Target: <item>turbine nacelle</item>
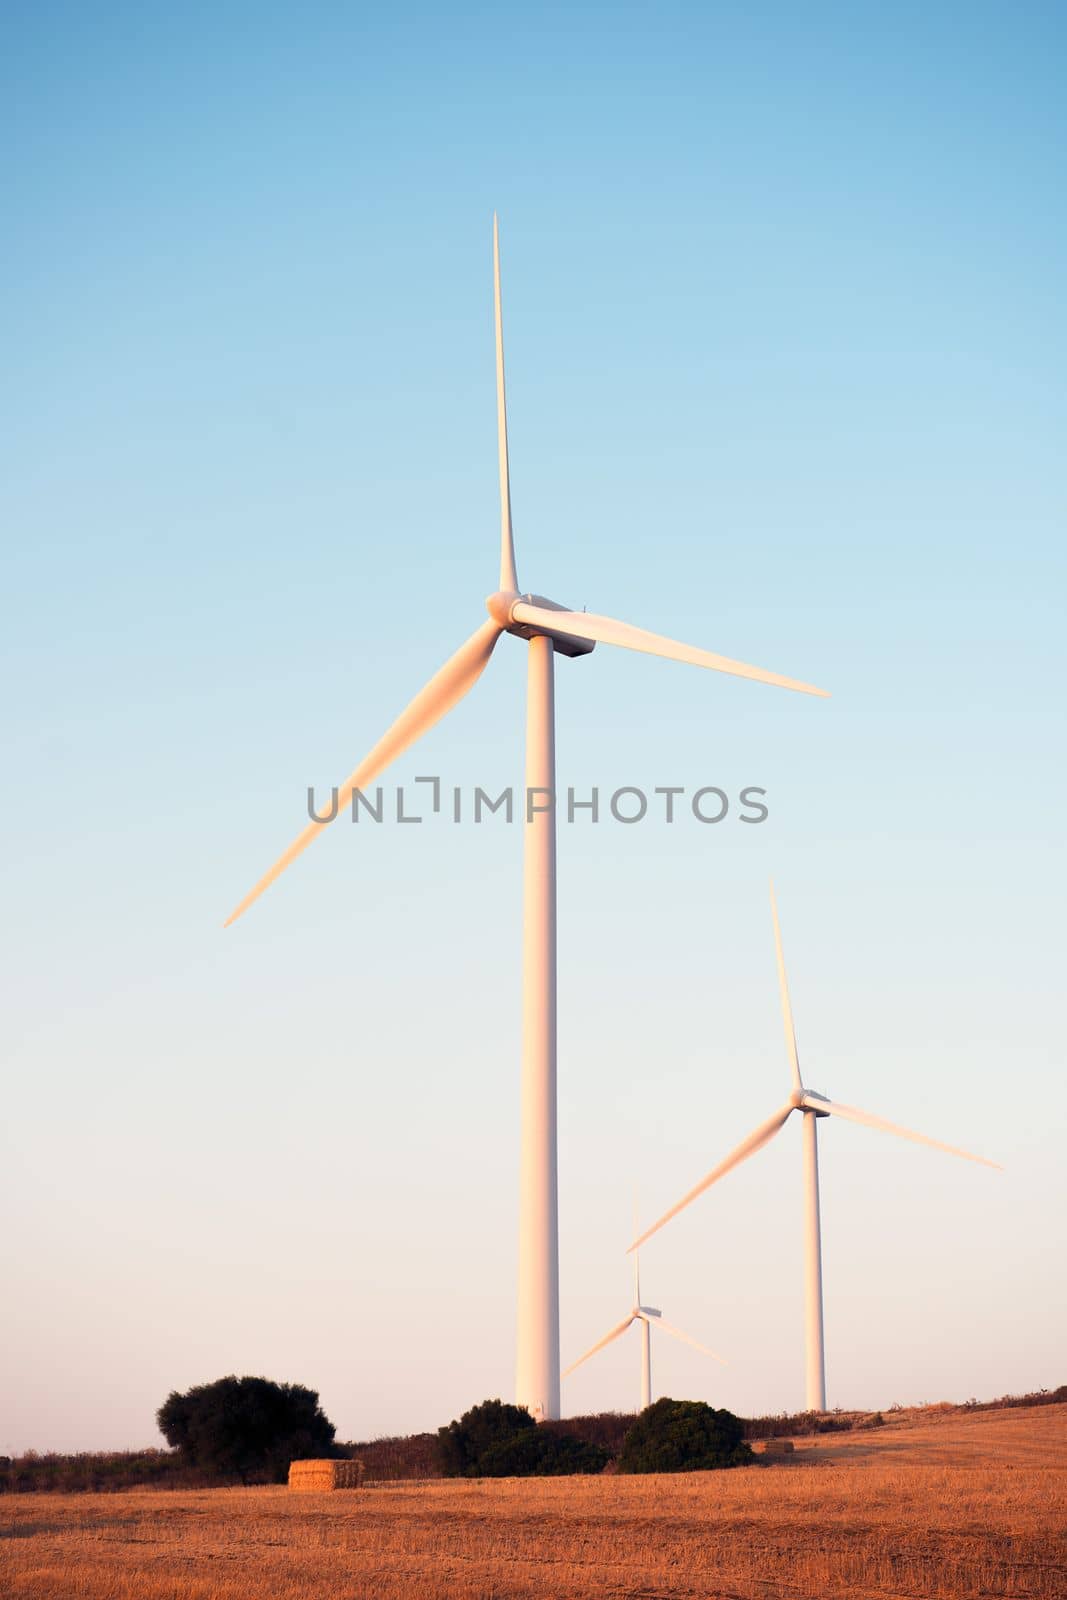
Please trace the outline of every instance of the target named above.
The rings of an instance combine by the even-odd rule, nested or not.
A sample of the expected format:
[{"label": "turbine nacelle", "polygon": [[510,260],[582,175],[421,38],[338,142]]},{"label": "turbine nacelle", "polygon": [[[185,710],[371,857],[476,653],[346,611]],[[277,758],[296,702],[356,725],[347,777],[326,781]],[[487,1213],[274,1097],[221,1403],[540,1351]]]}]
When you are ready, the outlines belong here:
[{"label": "turbine nacelle", "polygon": [[661,1310],[647,1306],[637,1305],[633,1309],[633,1314],[634,1318],[646,1319],[651,1318],[661,1318],[662,1314]]},{"label": "turbine nacelle", "polygon": [[571,657],[586,655],[595,648],[595,641],[578,637],[560,630],[515,619],[514,615],[515,607],[521,603],[537,607],[542,610],[571,614],[570,609],[545,597],[533,594],[502,589],[487,597],[486,606],[491,617],[503,630],[527,640],[539,635],[551,638],[555,652]]},{"label": "turbine nacelle", "polygon": [[816,1105],[811,1104],[812,1101],[830,1103],[828,1097],[816,1091],[807,1089],[802,1094],[798,1103],[794,1092],[794,1104],[799,1104],[803,1110],[813,1113],[817,1117],[827,1117],[831,1115],[830,1109],[822,1110]]}]

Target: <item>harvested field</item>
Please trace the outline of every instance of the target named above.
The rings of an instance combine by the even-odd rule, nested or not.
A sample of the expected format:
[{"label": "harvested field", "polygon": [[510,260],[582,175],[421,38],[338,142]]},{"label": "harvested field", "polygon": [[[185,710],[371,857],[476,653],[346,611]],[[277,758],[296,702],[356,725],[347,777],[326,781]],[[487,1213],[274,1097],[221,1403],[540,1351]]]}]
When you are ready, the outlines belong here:
[{"label": "harvested field", "polygon": [[1067,1406],[1031,1410],[938,1416],[859,1433],[797,1440],[795,1452],[768,1465],[724,1473],[667,1477],[372,1484],[357,1494],[292,1495],[285,1489],[143,1492],[102,1495],[22,1495],[0,1502],[0,1592],[14,1600],[505,1600],[754,1600],[758,1597],[847,1597],[851,1600],[975,1599],[992,1596],[1061,1600],[1066,1593]]}]

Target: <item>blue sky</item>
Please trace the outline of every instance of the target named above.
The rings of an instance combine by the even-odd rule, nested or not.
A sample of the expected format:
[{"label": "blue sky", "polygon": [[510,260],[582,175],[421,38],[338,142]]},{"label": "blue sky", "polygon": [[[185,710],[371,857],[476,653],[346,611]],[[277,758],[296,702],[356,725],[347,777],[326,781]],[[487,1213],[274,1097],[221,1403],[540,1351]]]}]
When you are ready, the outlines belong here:
[{"label": "blue sky", "polygon": [[[630,1209],[654,1216],[779,1101],[786,1086],[765,880],[776,875],[802,1053],[816,1088],[1004,1161],[1003,1178],[845,1125],[822,1137],[829,1403],[878,1405],[1057,1384],[1064,1339],[1062,933],[1064,392],[1063,17],[1056,6],[543,8],[525,18],[497,9],[9,7],[0,26],[5,248],[0,263],[6,718],[2,1165],[9,1308],[0,1342],[0,1449],[137,1445],[168,1390],[236,1369],[314,1384],[344,1437],[433,1426],[513,1382],[521,834],[505,825],[336,828],[232,931],[221,920],[303,822],[305,786],[339,781],[480,617],[498,565],[489,219],[500,210],[517,555],[522,585],[830,687],[825,704],[606,649],[558,669],[560,783],[766,787],[768,823],[561,829],[560,1111],[564,1352],[575,1354],[626,1310]],[[656,1386],[752,1412],[799,1405],[802,1394],[799,1138],[793,1130],[647,1248],[645,1293],[732,1365],[664,1350]],[[505,640],[477,692],[395,770],[466,786],[521,783],[523,651]],[[633,1404],[638,1350],[617,1346],[565,1387],[565,1410]]]}]

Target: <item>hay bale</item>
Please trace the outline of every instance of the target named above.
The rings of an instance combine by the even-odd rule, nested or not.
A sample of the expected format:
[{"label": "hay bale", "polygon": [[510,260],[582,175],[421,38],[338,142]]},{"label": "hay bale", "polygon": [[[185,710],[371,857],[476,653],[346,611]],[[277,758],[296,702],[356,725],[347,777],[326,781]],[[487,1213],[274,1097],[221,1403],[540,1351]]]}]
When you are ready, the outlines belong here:
[{"label": "hay bale", "polygon": [[758,1443],[754,1447],[757,1453],[770,1457],[779,1457],[794,1453],[794,1444],[791,1439],[771,1438],[762,1443],[762,1449]]},{"label": "hay bale", "polygon": [[364,1480],[364,1463],[357,1459],[334,1460],[328,1459],[310,1459],[290,1462],[288,1486],[292,1491],[308,1493],[331,1492],[335,1490],[362,1487]]}]

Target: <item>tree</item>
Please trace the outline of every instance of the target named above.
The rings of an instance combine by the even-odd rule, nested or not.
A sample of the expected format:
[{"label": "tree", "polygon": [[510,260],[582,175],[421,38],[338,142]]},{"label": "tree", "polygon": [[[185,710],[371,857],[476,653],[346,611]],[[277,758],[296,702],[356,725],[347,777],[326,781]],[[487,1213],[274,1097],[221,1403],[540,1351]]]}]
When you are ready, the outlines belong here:
[{"label": "tree", "polygon": [[478,1475],[485,1477],[557,1476],[579,1474],[596,1474],[602,1472],[610,1459],[609,1452],[601,1446],[565,1433],[556,1435],[536,1426],[521,1431],[509,1439],[499,1440],[483,1453],[478,1464]]},{"label": "tree", "polygon": [[535,1430],[537,1425],[528,1410],[492,1398],[468,1410],[460,1419],[440,1428],[437,1437],[438,1461],[444,1476],[478,1476],[481,1457],[495,1445],[509,1442],[525,1430]]},{"label": "tree", "polygon": [[334,1443],[335,1428],[321,1410],[317,1392],[296,1384],[279,1384],[265,1378],[229,1376],[182,1393],[172,1392],[157,1413],[157,1423],[168,1444],[177,1449],[188,1463],[246,1483],[251,1477],[284,1482],[290,1460],[337,1455]]},{"label": "tree", "polygon": [[472,1408],[459,1419],[437,1431],[437,1460],[445,1477],[551,1476],[602,1471],[610,1456],[600,1445],[588,1443],[576,1437],[537,1426],[528,1410],[493,1399]]},{"label": "tree", "polygon": [[641,1413],[625,1436],[618,1470],[622,1473],[672,1472],[717,1469],[746,1464],[753,1459],[749,1446],[742,1439],[743,1425],[740,1419],[726,1410],[717,1410],[702,1402],[678,1401],[664,1397]]}]

